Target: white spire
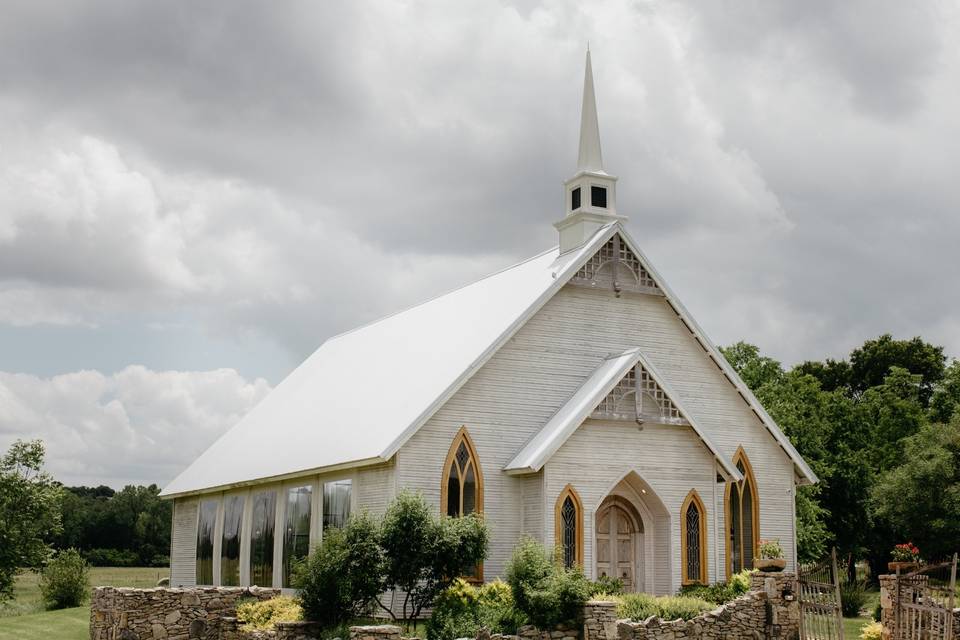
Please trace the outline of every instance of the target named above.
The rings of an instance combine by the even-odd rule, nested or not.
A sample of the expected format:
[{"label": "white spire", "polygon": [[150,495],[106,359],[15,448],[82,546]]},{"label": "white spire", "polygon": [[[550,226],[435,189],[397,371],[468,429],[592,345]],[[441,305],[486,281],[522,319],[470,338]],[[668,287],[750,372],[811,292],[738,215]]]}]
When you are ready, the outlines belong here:
[{"label": "white spire", "polygon": [[586,54],[586,62],[584,82],[579,148],[578,171],[586,171],[603,173],[603,165],[598,122],[590,51],[588,46]]}]

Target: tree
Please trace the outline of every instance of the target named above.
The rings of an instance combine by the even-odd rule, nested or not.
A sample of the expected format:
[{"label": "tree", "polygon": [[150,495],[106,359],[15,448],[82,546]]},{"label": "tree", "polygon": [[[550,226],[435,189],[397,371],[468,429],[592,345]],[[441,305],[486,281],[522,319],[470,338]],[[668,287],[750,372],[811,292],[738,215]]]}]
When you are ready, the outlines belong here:
[{"label": "tree", "polygon": [[930,404],[929,413],[929,418],[931,422],[949,423],[956,412],[956,408],[960,403],[960,360],[955,359],[946,370],[944,377],[933,393]]},{"label": "tree", "polygon": [[794,367],[793,372],[810,375],[818,380],[823,391],[830,392],[838,390],[849,391],[851,382],[851,371],[850,364],[845,360],[836,360],[829,358],[822,362],[816,361],[806,361]]},{"label": "tree", "polygon": [[850,363],[851,389],[856,397],[871,388],[882,385],[893,367],[898,367],[920,377],[918,383],[918,399],[924,407],[928,406],[935,386],[944,376],[946,359],[941,346],[935,346],[925,342],[919,336],[908,340],[894,340],[890,334],[884,334],[876,339],[865,341],[863,345],[850,353]]},{"label": "tree", "polygon": [[46,540],[60,532],[60,488],[49,475],[41,471],[45,453],[43,443],[38,440],[27,442],[17,440],[0,460],[0,601],[12,597],[14,576],[18,570],[24,568],[41,568],[51,553]]},{"label": "tree", "polygon": [[873,470],[879,474],[899,464],[900,454],[899,441],[917,432],[925,422],[925,415],[921,400],[922,376],[893,365],[888,375],[883,378],[882,383],[865,390],[862,394],[856,408],[857,419],[867,437],[865,444],[870,452],[870,460]]},{"label": "tree", "polygon": [[782,377],[784,372],[779,362],[770,358],[761,355],[757,346],[741,341],[727,347],[721,347],[720,350],[725,358],[740,376],[751,390],[756,391],[764,384],[776,382]]},{"label": "tree", "polygon": [[956,551],[956,543],[960,538],[960,418],[954,418],[949,425],[932,424],[923,426],[918,432],[904,439],[901,465],[884,473],[872,491],[871,497],[878,519],[891,528],[899,541],[911,541],[918,545],[927,560],[935,560],[946,557]]},{"label": "tree", "polygon": [[[456,577],[472,574],[487,555],[488,531],[481,517],[473,514],[458,518],[434,516],[422,495],[403,490],[392,502],[385,513],[381,528],[380,541],[385,557],[384,569],[385,589],[403,593],[402,618],[407,623],[418,619],[423,608],[430,605],[438,594],[449,586]],[[396,620],[396,612],[381,602],[381,606]]]}]

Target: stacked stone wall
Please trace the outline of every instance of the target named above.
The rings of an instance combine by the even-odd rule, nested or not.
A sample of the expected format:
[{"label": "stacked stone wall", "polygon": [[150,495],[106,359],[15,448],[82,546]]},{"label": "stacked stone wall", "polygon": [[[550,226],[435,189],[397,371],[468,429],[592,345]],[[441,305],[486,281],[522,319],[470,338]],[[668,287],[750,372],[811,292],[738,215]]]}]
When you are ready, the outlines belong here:
[{"label": "stacked stone wall", "polygon": [[220,636],[220,625],[222,617],[235,617],[238,601],[245,599],[265,600],[280,595],[279,589],[214,587],[206,588],[167,588],[145,589],[99,587],[94,590],[91,605],[90,640],[218,640]]}]

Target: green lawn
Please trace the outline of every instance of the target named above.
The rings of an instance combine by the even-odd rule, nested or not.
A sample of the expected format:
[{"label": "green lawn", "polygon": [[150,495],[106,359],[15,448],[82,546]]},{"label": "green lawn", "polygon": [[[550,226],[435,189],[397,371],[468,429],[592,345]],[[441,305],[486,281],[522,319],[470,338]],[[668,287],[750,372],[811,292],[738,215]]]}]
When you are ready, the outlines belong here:
[{"label": "green lawn", "polygon": [[[0,640],[47,640],[53,638],[60,640],[87,640],[89,631],[89,606],[56,611],[44,611],[40,599],[38,576],[34,573],[24,573],[17,577],[14,600],[0,605]],[[168,576],[169,572],[167,568],[102,568],[96,567],[91,569],[91,586],[103,585],[133,587],[154,587],[159,578]]]}]

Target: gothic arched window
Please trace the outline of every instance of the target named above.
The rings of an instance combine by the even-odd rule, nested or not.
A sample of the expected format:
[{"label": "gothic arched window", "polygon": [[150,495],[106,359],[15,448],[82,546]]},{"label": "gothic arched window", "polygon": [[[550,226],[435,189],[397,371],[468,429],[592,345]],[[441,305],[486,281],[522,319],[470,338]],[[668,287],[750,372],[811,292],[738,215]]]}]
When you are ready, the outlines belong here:
[{"label": "gothic arched window", "polygon": [[743,481],[727,484],[726,496],[727,537],[726,541],[728,578],[741,570],[753,568],[753,560],[759,541],[759,500],[755,476],[747,456],[741,446],[734,457],[734,464],[744,477]]},{"label": "gothic arched window", "polygon": [[681,524],[681,548],[682,584],[707,583],[706,511],[703,502],[694,488],[688,494],[681,508],[680,520]]},{"label": "gothic arched window", "polygon": [[474,446],[465,427],[462,427],[455,438],[447,455],[441,487],[441,507],[444,514],[453,517],[458,517],[470,514],[483,512],[483,477]]},{"label": "gothic arched window", "polygon": [[583,526],[582,522],[583,514],[582,503],[575,489],[569,483],[560,494],[555,505],[555,543],[562,552],[563,563],[568,568],[583,565]]}]

